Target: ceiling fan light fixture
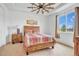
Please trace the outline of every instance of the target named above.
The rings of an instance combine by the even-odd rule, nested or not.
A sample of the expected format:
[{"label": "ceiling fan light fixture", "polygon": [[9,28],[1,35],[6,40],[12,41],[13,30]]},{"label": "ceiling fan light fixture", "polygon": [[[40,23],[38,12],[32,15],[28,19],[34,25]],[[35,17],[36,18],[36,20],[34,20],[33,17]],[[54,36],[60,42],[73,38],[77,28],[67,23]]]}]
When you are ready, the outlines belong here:
[{"label": "ceiling fan light fixture", "polygon": [[49,13],[50,9],[54,9],[54,7],[52,5],[56,4],[54,3],[36,3],[38,4],[34,3],[31,3],[32,7],[26,7],[32,9],[32,12],[35,12],[36,10],[36,14],[40,13],[40,11],[43,15],[45,12]]}]

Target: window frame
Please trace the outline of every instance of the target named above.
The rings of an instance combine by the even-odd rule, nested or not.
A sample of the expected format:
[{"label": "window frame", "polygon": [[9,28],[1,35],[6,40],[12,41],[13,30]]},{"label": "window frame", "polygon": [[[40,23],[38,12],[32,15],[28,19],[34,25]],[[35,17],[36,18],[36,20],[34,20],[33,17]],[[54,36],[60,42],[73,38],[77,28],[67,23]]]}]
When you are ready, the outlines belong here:
[{"label": "window frame", "polygon": [[[73,12],[75,13],[75,11],[73,10],[69,11],[68,11],[58,15],[57,20],[57,32],[60,33],[74,33],[74,30],[75,26],[74,28],[75,24],[75,20],[74,19],[73,31],[67,31],[67,19],[67,15]],[[64,32],[63,32],[58,29],[60,29],[59,26],[60,28],[59,23],[59,17],[63,16],[63,14],[66,18],[66,31]]]}]

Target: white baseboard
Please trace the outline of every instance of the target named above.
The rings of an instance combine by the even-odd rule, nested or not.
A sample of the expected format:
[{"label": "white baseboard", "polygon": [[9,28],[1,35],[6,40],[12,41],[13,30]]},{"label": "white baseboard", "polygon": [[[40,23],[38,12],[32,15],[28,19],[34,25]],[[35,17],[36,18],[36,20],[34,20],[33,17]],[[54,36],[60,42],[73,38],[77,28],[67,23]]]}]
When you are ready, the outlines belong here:
[{"label": "white baseboard", "polygon": [[0,47],[2,47],[7,44],[5,43],[3,44],[1,44]]},{"label": "white baseboard", "polygon": [[73,46],[69,45],[68,44],[63,42],[62,40],[58,39],[56,39],[56,42],[64,45],[69,47],[74,48]]},{"label": "white baseboard", "polygon": [[0,45],[0,47],[2,47],[6,45],[12,43],[10,42]]}]

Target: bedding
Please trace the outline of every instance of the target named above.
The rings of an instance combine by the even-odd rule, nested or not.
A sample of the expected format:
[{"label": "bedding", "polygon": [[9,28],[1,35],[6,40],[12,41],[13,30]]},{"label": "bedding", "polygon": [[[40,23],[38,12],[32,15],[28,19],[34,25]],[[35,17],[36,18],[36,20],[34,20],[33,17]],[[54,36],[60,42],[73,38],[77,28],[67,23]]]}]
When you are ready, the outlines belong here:
[{"label": "bedding", "polygon": [[29,46],[41,43],[46,43],[44,42],[52,41],[52,36],[46,35],[47,34],[42,34],[36,33],[38,34],[33,33],[35,34],[31,33],[29,34],[27,33],[26,32],[24,39],[24,43],[25,47],[29,47]]},{"label": "bedding", "polygon": [[27,55],[32,52],[43,49],[51,47],[54,48],[55,40],[52,36],[44,34],[40,34],[40,26],[24,26],[24,42],[23,46],[25,51]]}]

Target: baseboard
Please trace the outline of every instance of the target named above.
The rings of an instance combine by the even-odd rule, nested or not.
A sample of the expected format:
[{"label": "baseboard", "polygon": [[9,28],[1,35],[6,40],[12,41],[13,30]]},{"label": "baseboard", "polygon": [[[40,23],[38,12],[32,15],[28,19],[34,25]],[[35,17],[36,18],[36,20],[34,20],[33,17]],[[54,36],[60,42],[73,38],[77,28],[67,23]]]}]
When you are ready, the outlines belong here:
[{"label": "baseboard", "polygon": [[0,48],[5,46],[7,44],[4,44],[0,46]]},{"label": "baseboard", "polygon": [[12,43],[10,42],[7,43],[2,45],[0,48],[6,46],[6,45]]},{"label": "baseboard", "polygon": [[63,45],[68,47],[73,48],[73,47],[69,45],[64,43],[64,42],[57,40],[56,41],[56,42]]},{"label": "baseboard", "polygon": [[6,42],[6,45],[11,43],[12,42],[8,42],[7,44]]}]

